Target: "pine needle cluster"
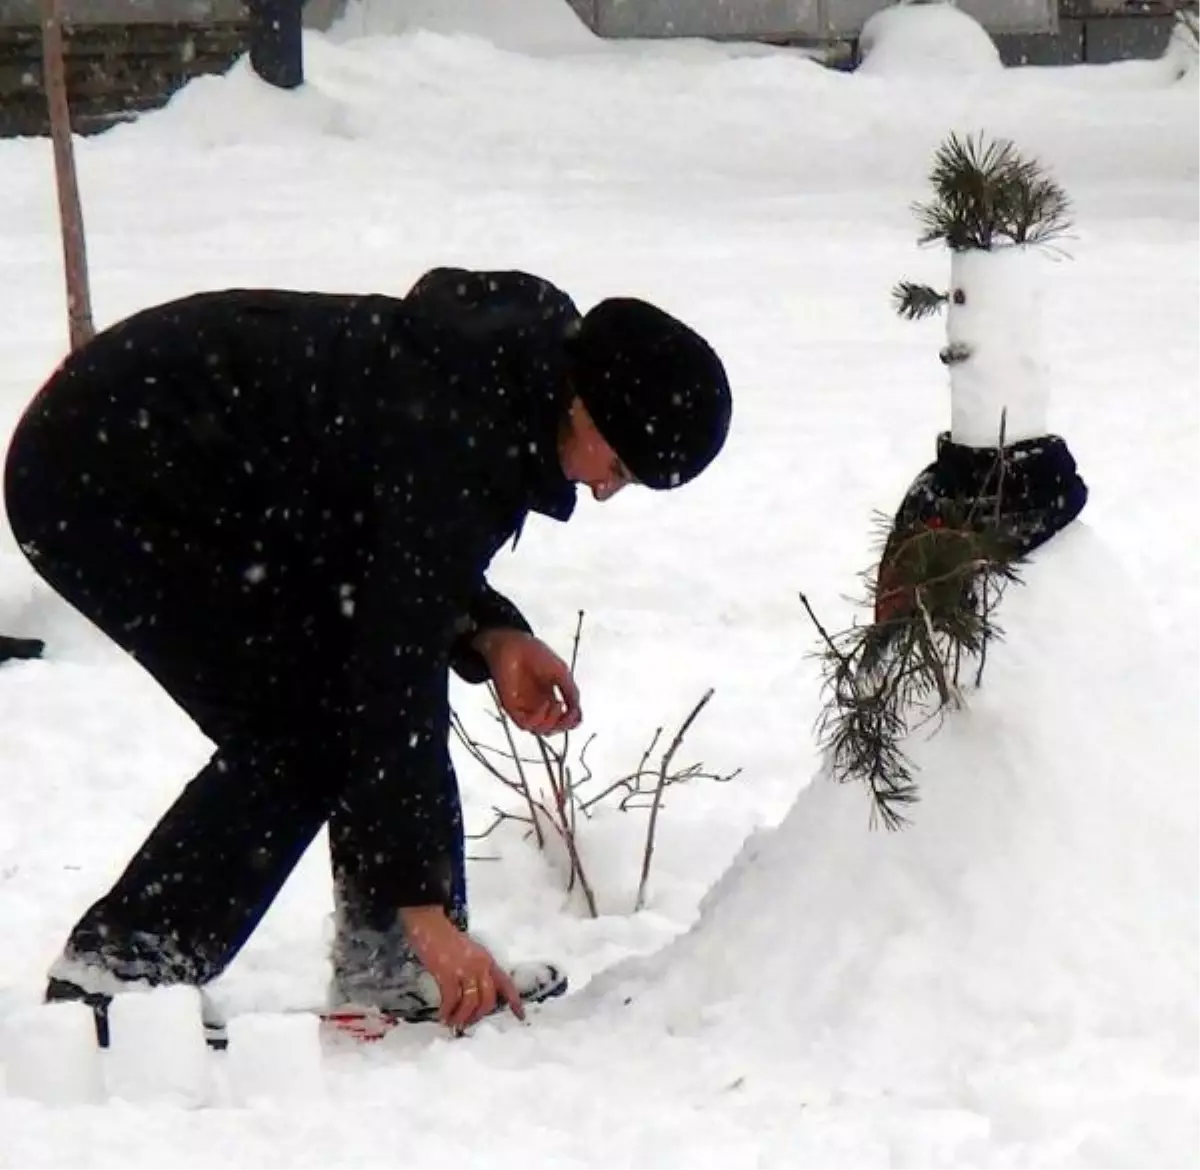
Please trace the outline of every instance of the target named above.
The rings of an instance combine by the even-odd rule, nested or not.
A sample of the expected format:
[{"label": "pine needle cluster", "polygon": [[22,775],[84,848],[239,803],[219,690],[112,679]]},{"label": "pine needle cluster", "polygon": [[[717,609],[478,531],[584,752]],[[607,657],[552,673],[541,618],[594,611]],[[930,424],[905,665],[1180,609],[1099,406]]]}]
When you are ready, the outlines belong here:
[{"label": "pine needle cluster", "polygon": [[923,229],[920,244],[942,241],[953,250],[986,250],[1009,244],[1045,244],[1066,234],[1071,227],[1069,199],[1062,188],[1044,172],[1039,162],[1021,157],[1012,141],[1001,138],[987,143],[981,137],[951,135],[936,153],[930,179],[936,197],[913,208]]},{"label": "pine needle cluster", "polygon": [[[951,134],[937,151],[930,177],[935,196],[928,202],[915,204],[914,211],[921,227],[920,245],[941,242],[954,251],[987,250],[1010,245],[1047,245],[1067,235],[1072,227],[1070,202],[1063,188],[1044,171],[1039,161],[1023,157],[1010,140]],[[913,321],[934,314],[950,300],[950,295],[923,284],[901,281],[892,291],[896,312]]]}]

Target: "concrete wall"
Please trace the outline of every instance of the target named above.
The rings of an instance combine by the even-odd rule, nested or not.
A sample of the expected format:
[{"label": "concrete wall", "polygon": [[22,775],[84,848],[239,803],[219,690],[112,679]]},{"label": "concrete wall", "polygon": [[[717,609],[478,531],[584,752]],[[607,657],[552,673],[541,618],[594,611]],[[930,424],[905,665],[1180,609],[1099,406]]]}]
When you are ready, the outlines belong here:
[{"label": "concrete wall", "polygon": [[[69,21],[79,24],[105,24],[243,22],[248,16],[245,0],[62,0],[64,13]],[[0,28],[40,23],[39,0],[0,0]],[[345,10],[347,0],[304,0],[304,25],[318,29],[327,29]]]},{"label": "concrete wall", "polygon": [[[891,0],[568,0],[583,20],[601,36],[617,38],[688,36],[828,39],[856,35],[868,17],[890,4]],[[1053,33],[1057,28],[1058,0],[959,0],[959,7],[976,18],[993,34]]]},{"label": "concrete wall", "polygon": [[[245,20],[246,14],[241,0],[62,0],[63,15],[70,22],[80,24],[119,24],[230,21]],[[40,24],[39,0],[0,0],[0,26]]]},{"label": "concrete wall", "polygon": [[1167,49],[1175,19],[1169,15],[1148,15],[1129,17],[1061,18],[1058,36],[1000,36],[995,38],[1002,60],[1008,65],[1036,65],[1105,64],[1123,60],[1159,58]]},{"label": "concrete wall", "polygon": [[[588,25],[604,37],[699,36],[821,40],[856,37],[866,19],[891,0],[561,0],[571,4]],[[1100,62],[1160,55],[1169,39],[1172,17],[1158,14],[1128,15],[1128,0],[1061,0],[1061,20],[1059,0],[958,0],[960,7],[981,21],[996,39],[1005,60],[1011,64],[1061,64],[1081,61]],[[80,25],[191,22],[242,22],[247,18],[245,0],[61,0],[67,19]],[[0,28],[40,24],[39,0],[0,0]],[[343,11],[346,0],[304,0],[305,25],[320,29],[327,28]],[[1152,0],[1143,0],[1143,7],[1157,7]]]},{"label": "concrete wall", "polygon": [[346,8],[346,0],[305,0],[303,15],[303,19],[305,27],[323,31],[328,30],[335,21],[341,18]]}]

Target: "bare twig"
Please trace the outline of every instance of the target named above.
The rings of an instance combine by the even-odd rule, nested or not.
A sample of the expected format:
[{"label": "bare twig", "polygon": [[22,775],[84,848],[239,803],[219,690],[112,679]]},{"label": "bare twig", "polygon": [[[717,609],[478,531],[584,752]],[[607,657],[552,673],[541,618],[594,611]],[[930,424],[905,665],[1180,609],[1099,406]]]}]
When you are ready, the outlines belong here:
[{"label": "bare twig", "polygon": [[644,909],[646,892],[654,850],[658,817],[661,806],[662,795],[667,785],[667,777],[671,761],[691,726],[713,696],[713,689],[709,688],[686,718],[663,757],[659,772],[659,780],[655,790],[649,818],[641,873],[635,903],[635,912]]},{"label": "bare twig", "polygon": [[493,684],[489,683],[489,690],[496,709],[500,714],[500,721],[511,751],[511,756],[519,776],[520,789],[527,803],[533,825],[535,835],[539,848],[543,848],[545,843],[544,833],[536,816],[533,797],[520,755],[517,750],[510,723],[505,715],[496,690]]},{"label": "bare twig", "polygon": [[[1005,457],[1007,408],[1003,408],[1001,414],[997,460],[998,464],[997,481],[993,518],[993,522],[996,532],[1000,531],[1002,519],[1002,507],[1004,484],[1007,461]],[[981,686],[986,665],[989,640],[988,634],[992,599],[985,578],[980,585],[983,595],[980,599],[980,603],[984,632],[975,679],[975,687]]]},{"label": "bare twig", "polygon": [[593,889],[585,871],[578,847],[577,835],[571,826],[551,817],[550,821],[567,851],[571,875],[568,886],[569,890],[573,888],[573,882],[577,879],[591,918],[599,917],[598,908]]},{"label": "bare twig", "polygon": [[595,805],[601,802],[618,789],[625,788],[630,796],[637,795],[636,783],[646,772],[646,765],[652,752],[660,737],[663,729],[659,727],[655,732],[650,744],[646,749],[635,772],[629,774],[613,782],[596,795],[581,803],[581,809],[585,814]]},{"label": "bare twig", "polygon": [[816,615],[806,595],[801,591],[799,597],[811,620],[831,653],[840,661],[843,668],[849,670],[852,664],[847,656],[842,652],[833,638]]},{"label": "bare twig", "polygon": [[[451,728],[474,759],[487,771],[502,783],[517,792],[522,792],[521,783],[513,780],[489,759],[487,753],[501,754],[498,749],[491,748],[474,740],[467,732],[459,716],[452,710],[450,714]],[[511,760],[511,756],[504,754],[504,758]]]},{"label": "bare twig", "polygon": [[478,832],[465,834],[467,840],[482,840],[492,835],[501,824],[510,821],[525,824],[532,824],[528,818],[508,812],[493,805],[493,819],[486,828]]}]

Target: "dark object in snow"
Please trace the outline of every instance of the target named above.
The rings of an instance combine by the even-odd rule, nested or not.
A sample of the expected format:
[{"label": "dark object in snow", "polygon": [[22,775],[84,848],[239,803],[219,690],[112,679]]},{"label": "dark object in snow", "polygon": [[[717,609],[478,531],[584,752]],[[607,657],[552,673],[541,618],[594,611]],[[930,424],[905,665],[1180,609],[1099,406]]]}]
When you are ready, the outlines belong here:
[{"label": "dark object in snow", "polygon": [[285,89],[293,89],[303,84],[302,12],[303,0],[246,0],[249,17],[250,63],[255,73],[270,85]]},{"label": "dark object in snow", "polygon": [[0,663],[12,660],[26,660],[40,658],[44,650],[44,642],[34,639],[17,638],[0,635]]},{"label": "dark object in snow", "polygon": [[[580,408],[565,339],[581,318],[567,294],[527,273],[429,273],[407,299],[250,289],[207,293],[145,311],[105,331],[68,358],[27,408],[7,454],[4,496],[13,530],[41,577],[147,669],[217,746],[211,761],[185,788],[110,890],[78,922],[52,975],[98,993],[113,979],[204,984],[235,957],[317,832],[328,823],[334,875],[348,907],[346,931],[393,936],[401,907],[440,914],[438,930],[467,928],[462,821],[449,747],[448,671],[481,683],[503,662],[507,708],[518,725],[545,734],[577,718],[578,698],[568,667],[532,636],[517,606],[487,585],[485,569],[533,510],[563,521],[572,514],[579,481],[605,500],[628,482],[620,455]],[[670,466],[693,469],[714,456],[723,438],[674,426],[662,450]],[[414,962],[411,938],[388,962]]]},{"label": "dark object in snow", "polygon": [[[974,519],[976,528],[991,530],[1017,556],[1026,556],[1064,528],[1082,512],[1089,494],[1066,442],[1056,435],[1006,445],[1003,449],[970,447],[952,442],[948,432],[938,436],[936,460],[923,470],[910,486],[895,516],[893,531],[907,532],[919,524],[945,524],[948,508],[965,509]],[[889,549],[885,549],[882,566],[889,564]]]}]

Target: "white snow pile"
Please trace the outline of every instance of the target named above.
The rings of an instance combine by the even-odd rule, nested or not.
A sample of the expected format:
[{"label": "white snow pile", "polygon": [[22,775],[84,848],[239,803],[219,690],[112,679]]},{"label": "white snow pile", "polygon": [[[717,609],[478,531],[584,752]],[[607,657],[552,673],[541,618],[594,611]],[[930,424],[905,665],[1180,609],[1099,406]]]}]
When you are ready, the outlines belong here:
[{"label": "white snow pile", "polygon": [[1176,14],[1175,21],[1163,59],[1178,81],[1195,83],[1200,72],[1197,65],[1200,60],[1200,42],[1198,38],[1197,15],[1181,8]]},{"label": "white snow pile", "polygon": [[343,40],[355,37],[411,34],[426,32],[448,36],[477,38],[500,48],[530,53],[585,49],[595,46],[599,41],[576,15],[567,0],[442,0],[349,0],[344,14],[330,29],[330,39]]},{"label": "white snow pile", "polygon": [[671,1035],[701,1037],[731,1058],[769,1053],[796,1087],[984,1112],[997,1137],[1009,1121],[1053,1144],[1056,1132],[1081,1156],[1112,1158],[1139,1132],[1134,1164],[1175,1164],[1179,1150],[1194,1148],[1197,1104],[1177,1087],[1197,1075],[1197,945],[1197,684],[1142,618],[1143,602],[1109,548],[1080,520],[1036,553],[997,611],[1005,639],[990,649],[981,688],[969,694],[967,708],[909,737],[922,797],[902,831],[870,830],[867,789],[818,775],[777,830],[755,837],[706,901],[698,924],[667,951],[605,975],[589,990],[645,1026],[664,1017]]},{"label": "white snow pile", "polygon": [[882,9],[867,19],[860,34],[859,45],[861,61],[857,71],[877,76],[922,78],[996,73],[1003,69],[998,50],[983,26],[949,0],[934,2],[901,0],[898,4]]}]

